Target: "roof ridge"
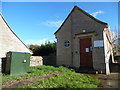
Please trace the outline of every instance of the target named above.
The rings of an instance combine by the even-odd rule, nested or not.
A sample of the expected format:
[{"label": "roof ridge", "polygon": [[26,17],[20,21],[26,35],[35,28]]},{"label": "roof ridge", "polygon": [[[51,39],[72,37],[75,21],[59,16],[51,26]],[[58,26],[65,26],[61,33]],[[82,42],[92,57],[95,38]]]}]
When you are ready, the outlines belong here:
[{"label": "roof ridge", "polygon": [[100,23],[105,24],[107,25],[108,24],[94,17],[82,9],[77,6],[74,7],[79,9],[78,10],[82,11],[82,12],[91,18],[95,20]]},{"label": "roof ridge", "polygon": [[75,9],[76,8],[83,13],[92,19],[99,23],[103,24],[108,25],[108,24],[97,19],[88,13],[77,6],[74,6],[70,13],[69,13],[67,17],[62,24],[54,34],[56,34],[61,28],[64,24],[71,14]]}]

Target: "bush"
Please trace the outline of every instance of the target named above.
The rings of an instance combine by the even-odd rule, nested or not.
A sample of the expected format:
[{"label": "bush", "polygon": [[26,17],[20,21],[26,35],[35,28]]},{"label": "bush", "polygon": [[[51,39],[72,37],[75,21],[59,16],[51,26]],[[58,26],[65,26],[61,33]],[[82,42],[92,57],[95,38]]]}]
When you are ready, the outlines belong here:
[{"label": "bush", "polygon": [[48,42],[49,43],[45,43],[45,46],[43,43],[41,46],[37,45],[31,45],[30,44],[29,49],[32,50],[33,54],[33,56],[47,56],[53,53],[55,54],[56,52],[56,42],[52,43]]}]

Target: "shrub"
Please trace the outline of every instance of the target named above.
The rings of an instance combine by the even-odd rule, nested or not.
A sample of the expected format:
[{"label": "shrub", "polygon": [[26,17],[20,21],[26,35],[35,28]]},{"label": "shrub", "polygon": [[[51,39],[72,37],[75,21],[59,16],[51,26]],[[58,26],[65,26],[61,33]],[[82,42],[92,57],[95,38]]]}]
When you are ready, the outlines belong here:
[{"label": "shrub", "polygon": [[45,46],[43,43],[41,46],[37,45],[31,45],[30,44],[29,49],[32,50],[34,56],[47,56],[53,53],[55,54],[56,52],[56,42],[52,43],[48,42],[49,43],[45,43]]}]

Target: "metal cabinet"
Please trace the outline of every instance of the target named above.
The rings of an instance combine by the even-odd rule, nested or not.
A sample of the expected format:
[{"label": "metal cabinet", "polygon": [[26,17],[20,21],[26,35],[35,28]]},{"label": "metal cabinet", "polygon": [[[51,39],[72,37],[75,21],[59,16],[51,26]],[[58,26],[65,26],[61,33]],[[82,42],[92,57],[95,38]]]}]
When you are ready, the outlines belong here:
[{"label": "metal cabinet", "polygon": [[28,72],[30,63],[30,53],[20,52],[8,52],[6,56],[7,56],[6,67],[6,74],[15,75],[23,74],[27,72]]}]

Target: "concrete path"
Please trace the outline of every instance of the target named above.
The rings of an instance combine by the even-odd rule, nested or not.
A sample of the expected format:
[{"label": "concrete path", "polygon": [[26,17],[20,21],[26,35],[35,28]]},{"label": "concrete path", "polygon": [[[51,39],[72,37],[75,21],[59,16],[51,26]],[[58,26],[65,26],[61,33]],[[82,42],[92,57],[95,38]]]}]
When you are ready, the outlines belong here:
[{"label": "concrete path", "polygon": [[99,87],[102,88],[119,88],[120,90],[120,73],[111,73],[110,75],[106,75],[100,74],[96,76],[100,79],[101,79],[101,83]]}]

